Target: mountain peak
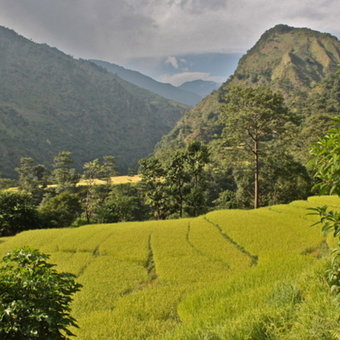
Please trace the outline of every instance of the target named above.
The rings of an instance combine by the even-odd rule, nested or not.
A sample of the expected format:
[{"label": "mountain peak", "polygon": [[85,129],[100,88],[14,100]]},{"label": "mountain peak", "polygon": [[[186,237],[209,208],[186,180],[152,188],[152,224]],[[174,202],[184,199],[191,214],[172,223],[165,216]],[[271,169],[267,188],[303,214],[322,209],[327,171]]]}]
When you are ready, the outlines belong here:
[{"label": "mountain peak", "polygon": [[241,58],[237,69],[228,84],[236,85],[255,86],[271,86],[284,92],[288,98],[292,90],[306,90],[310,88],[327,74],[336,70],[337,65],[340,61],[340,43],[338,39],[330,34],[316,31],[306,28],[295,28],[287,25],[279,24],[265,32],[254,46]]}]

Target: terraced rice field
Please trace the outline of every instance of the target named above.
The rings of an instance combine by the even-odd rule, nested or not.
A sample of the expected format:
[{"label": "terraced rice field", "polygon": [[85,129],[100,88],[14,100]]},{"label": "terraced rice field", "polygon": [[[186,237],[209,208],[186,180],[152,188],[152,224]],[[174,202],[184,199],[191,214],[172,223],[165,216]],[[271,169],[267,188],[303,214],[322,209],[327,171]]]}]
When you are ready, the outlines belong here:
[{"label": "terraced rice field", "polygon": [[[85,226],[73,229],[51,229],[27,231],[13,237],[0,239],[0,256],[9,250],[23,246],[31,246],[51,255],[51,262],[56,263],[60,270],[74,273],[84,288],[74,297],[73,314],[81,328],[74,330],[79,340],[143,339],[262,339],[257,333],[258,319],[278,311],[287,311],[286,300],[294,297],[303,273],[307,273],[318,265],[319,259],[327,245],[318,228],[309,226],[316,220],[314,216],[307,215],[307,208],[325,204],[340,208],[340,198],[323,196],[311,198],[307,201],[295,201],[288,205],[281,205],[247,211],[239,210],[224,210],[212,212],[198,218],[177,220],[138,222]],[[279,302],[281,310],[274,304]]]}]

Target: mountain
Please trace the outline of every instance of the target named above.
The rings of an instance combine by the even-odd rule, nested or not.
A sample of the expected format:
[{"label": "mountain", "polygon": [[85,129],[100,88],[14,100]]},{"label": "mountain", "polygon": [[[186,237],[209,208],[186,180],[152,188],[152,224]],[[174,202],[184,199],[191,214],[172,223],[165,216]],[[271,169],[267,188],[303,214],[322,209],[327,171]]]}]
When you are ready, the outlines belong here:
[{"label": "mountain", "polygon": [[101,67],[127,81],[133,84],[150,91],[170,100],[173,100],[186,105],[192,106],[196,104],[201,100],[203,96],[194,93],[187,90],[183,88],[178,88],[170,84],[162,83],[155,80],[139,72],[123,68],[121,66],[103,61],[97,60],[92,60],[90,61]]},{"label": "mountain", "polygon": [[[306,28],[295,28],[284,25],[278,25],[264,33],[256,44],[241,58],[234,74],[217,90],[205,98],[193,108],[184,114],[171,132],[163,138],[156,148],[156,154],[163,155],[169,150],[183,146],[188,140],[197,139],[210,143],[215,140],[220,140],[222,127],[219,123],[220,108],[223,103],[223,99],[230,86],[267,86],[282,92],[290,108],[296,112],[301,114],[303,118],[301,129],[305,131],[320,111],[326,115],[339,113],[339,77],[334,76],[340,61],[340,43],[337,38],[327,33],[322,33]],[[327,126],[319,116],[318,123],[322,128],[316,131],[319,135]],[[216,152],[213,147],[211,152]]]},{"label": "mountain", "polygon": [[148,155],[161,137],[171,129],[188,106],[170,101],[127,82],[88,61],[78,60],[44,44],[37,44],[4,27],[0,27],[0,156],[1,160],[0,169],[2,175],[12,176],[21,156],[28,156],[47,165],[57,153],[64,150],[72,152],[74,161],[78,167],[84,162],[105,155],[116,155],[119,168],[123,171],[136,165],[137,160]]},{"label": "mountain", "polygon": [[235,71],[238,62],[242,55],[241,53],[196,53],[192,54],[169,55],[160,57],[150,56],[152,57],[138,57],[129,59],[124,66],[127,68],[140,71],[150,76],[155,79],[162,79],[163,82],[167,82],[178,85],[195,79],[209,79],[221,83],[227,79]]},{"label": "mountain", "polygon": [[179,88],[199,95],[203,97],[207,96],[208,95],[213,91],[219,88],[220,84],[217,83],[212,81],[200,80],[192,80],[194,81],[190,81],[186,82],[179,86]]}]

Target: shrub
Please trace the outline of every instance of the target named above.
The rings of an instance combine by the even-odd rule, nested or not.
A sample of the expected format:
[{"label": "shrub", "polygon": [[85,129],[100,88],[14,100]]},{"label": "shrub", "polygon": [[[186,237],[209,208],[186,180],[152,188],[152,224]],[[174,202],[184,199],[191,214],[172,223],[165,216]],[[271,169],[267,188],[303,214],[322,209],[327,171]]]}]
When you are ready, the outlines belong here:
[{"label": "shrub", "polygon": [[54,265],[46,262],[49,256],[41,253],[37,250],[26,248],[22,248],[7,254],[2,260],[0,267],[0,338],[8,340],[21,339],[31,340],[35,339],[40,340],[64,340],[73,335],[67,328],[69,326],[77,326],[75,319],[70,316],[70,304],[72,300],[72,295],[79,290],[81,286],[74,281],[74,275],[67,273],[59,273],[54,269]]},{"label": "shrub", "polygon": [[81,210],[81,206],[78,195],[66,192],[64,192],[43,202],[39,208],[39,212],[41,216],[42,221],[45,227],[52,227],[61,228],[70,226],[75,219],[80,216]]},{"label": "shrub", "polygon": [[24,230],[36,228],[39,226],[37,212],[31,195],[27,193],[17,192],[0,192],[0,236],[10,236],[15,234]]}]

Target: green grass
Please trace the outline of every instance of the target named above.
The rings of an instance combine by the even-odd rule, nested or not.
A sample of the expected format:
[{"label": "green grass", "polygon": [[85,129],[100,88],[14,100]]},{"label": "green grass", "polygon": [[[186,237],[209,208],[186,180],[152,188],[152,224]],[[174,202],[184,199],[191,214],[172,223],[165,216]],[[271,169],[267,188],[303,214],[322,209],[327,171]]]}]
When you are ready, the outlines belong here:
[{"label": "green grass", "polygon": [[279,205],[255,210],[224,210],[212,212],[198,218],[162,221],[136,222],[85,226],[73,229],[51,229],[27,231],[12,237],[0,239],[0,256],[12,249],[26,245],[37,248],[51,255],[51,262],[57,263],[59,270],[73,272],[84,288],[76,294],[73,304],[73,314],[81,328],[74,330],[78,339],[86,340],[125,339],[182,339],[192,340],[207,339],[254,339],[339,339],[338,304],[330,294],[323,275],[327,260],[321,258],[327,251],[327,245],[318,227],[309,227],[317,218],[308,214],[307,208],[328,204],[334,207],[340,207],[339,197],[311,197],[308,201],[295,201],[288,205]]}]

